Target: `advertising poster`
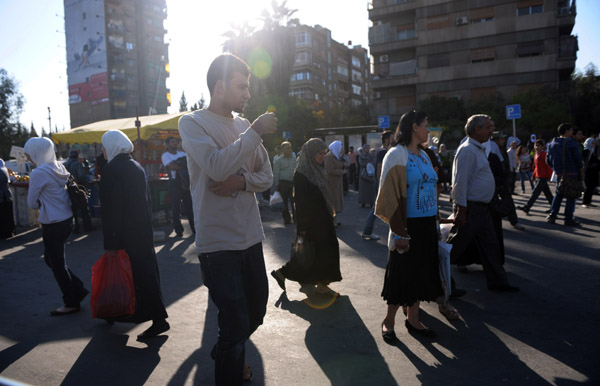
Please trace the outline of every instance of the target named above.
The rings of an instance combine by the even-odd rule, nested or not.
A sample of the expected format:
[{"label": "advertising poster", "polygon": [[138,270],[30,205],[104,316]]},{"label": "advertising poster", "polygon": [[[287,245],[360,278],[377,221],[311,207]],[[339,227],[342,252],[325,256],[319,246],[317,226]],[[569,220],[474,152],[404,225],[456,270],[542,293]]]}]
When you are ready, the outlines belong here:
[{"label": "advertising poster", "polygon": [[67,62],[67,70],[69,90],[69,104],[84,102],[90,102],[94,104],[108,102],[108,88],[107,55],[106,47],[104,1],[100,0],[65,0],[65,19]]}]

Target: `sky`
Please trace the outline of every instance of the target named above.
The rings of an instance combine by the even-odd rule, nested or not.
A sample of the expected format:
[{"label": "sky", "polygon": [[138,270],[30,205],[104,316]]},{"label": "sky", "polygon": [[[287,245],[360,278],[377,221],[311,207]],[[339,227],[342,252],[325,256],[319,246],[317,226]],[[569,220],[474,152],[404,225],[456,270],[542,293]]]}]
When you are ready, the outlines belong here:
[{"label": "sky", "polygon": [[[50,108],[52,129],[57,126],[59,131],[70,128],[66,66],[64,23],[64,9],[62,0],[0,0],[0,15],[4,16],[0,28],[0,64],[18,84],[19,90],[25,99],[25,106],[19,120],[28,127],[33,123],[39,135],[43,126],[48,131],[48,108]],[[209,2],[205,0],[167,0],[168,17],[164,26],[168,31],[165,38],[169,45],[170,76],[167,80],[167,87],[171,89],[172,103],[169,112],[178,112],[180,96],[184,90],[189,107],[203,96],[209,101],[209,94],[206,86],[205,75],[212,59],[222,53],[223,33],[231,29],[231,23],[240,23],[247,19],[259,26],[258,18],[262,9],[270,7],[271,0],[222,0]],[[343,43],[349,42],[368,48],[368,0],[287,0],[287,8],[299,10],[293,15],[302,23],[313,26],[318,24],[331,30],[333,40]],[[573,34],[579,35],[579,49],[576,67],[583,70],[591,61],[600,67],[600,44],[597,40],[600,35],[600,25],[597,21],[600,14],[600,0],[578,0],[576,22]]]}]

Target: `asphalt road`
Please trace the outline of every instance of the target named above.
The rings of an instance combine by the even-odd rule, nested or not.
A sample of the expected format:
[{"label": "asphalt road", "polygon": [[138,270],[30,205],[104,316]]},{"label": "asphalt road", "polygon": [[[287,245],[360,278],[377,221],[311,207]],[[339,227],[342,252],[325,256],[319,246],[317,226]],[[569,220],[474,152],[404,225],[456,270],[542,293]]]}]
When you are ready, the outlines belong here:
[{"label": "asphalt road", "polygon": [[[407,333],[399,312],[396,330],[400,342],[391,346],[382,341],[380,327],[387,307],[380,296],[387,255],[384,241],[364,241],[360,236],[369,209],[358,206],[355,192],[349,192],[340,219],[342,226],[337,229],[340,244],[343,281],[330,285],[342,295],[332,303],[324,299],[308,302],[296,283],[288,282],[285,294],[269,276],[270,295],[266,320],[246,345],[247,359],[254,371],[254,385],[551,385],[600,384],[600,306],[597,299],[600,288],[600,208],[577,208],[576,216],[582,223],[581,229],[547,224],[544,219],[547,204],[538,201],[528,216],[518,213],[526,231],[515,230],[505,220],[506,269],[512,284],[520,286],[520,293],[502,294],[487,291],[481,266],[470,266],[468,274],[452,270],[459,287],[468,290],[465,296],[453,302],[462,315],[461,321],[449,322],[438,312],[435,304],[422,304],[422,321],[438,333],[437,340],[418,339]],[[171,331],[145,344],[134,339],[147,325],[107,324],[90,316],[88,303],[80,313],[63,317],[49,317],[49,311],[61,305],[61,295],[49,269],[44,265],[41,230],[29,228],[11,240],[0,240],[0,376],[32,385],[209,385],[213,383],[213,363],[208,354],[217,337],[217,313],[201,280],[200,269],[187,223],[184,238],[171,237],[155,245]],[[284,226],[279,214],[267,207],[261,208],[266,236],[264,249],[268,272],[287,261],[295,230],[293,225]],[[101,231],[71,236],[66,249],[68,265],[90,288],[92,264],[103,254]],[[375,233],[384,236],[388,229],[377,219]],[[442,213],[450,213],[446,195],[442,197]],[[514,196],[518,206],[524,202],[525,196]],[[600,205],[599,196],[594,196],[595,204]],[[156,228],[169,231],[168,225]]]}]

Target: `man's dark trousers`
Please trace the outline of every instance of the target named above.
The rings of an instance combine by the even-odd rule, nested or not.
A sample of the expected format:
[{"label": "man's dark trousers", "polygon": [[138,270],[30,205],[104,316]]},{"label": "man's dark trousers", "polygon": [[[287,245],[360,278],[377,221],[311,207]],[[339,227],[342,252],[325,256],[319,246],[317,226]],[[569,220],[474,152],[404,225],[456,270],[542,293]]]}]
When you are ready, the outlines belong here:
[{"label": "man's dark trousers", "polygon": [[265,315],[268,296],[268,285],[262,243],[258,243],[248,249],[240,251],[222,251],[199,255],[203,281],[208,288],[210,297],[218,309],[218,316],[219,334],[215,352],[215,377],[216,385],[243,385],[245,354],[245,342],[262,323]]},{"label": "man's dark trousers", "polygon": [[184,214],[185,214],[189,222],[192,233],[195,233],[193,210],[191,196],[189,191],[185,191],[181,188],[180,183],[177,179],[169,179],[168,185],[168,189],[171,205],[173,226],[176,233],[179,234],[183,233],[183,227],[180,220],[181,214],[181,205],[183,201]]},{"label": "man's dark trousers", "polygon": [[[281,180],[279,182],[279,191],[282,197],[283,201],[282,216],[286,224],[290,222],[293,217],[294,222],[296,217],[295,215],[295,204],[293,196],[293,181]],[[288,201],[291,205],[292,211],[292,215],[290,216],[288,205]]]},{"label": "man's dark trousers", "polygon": [[500,247],[493,223],[489,204],[481,203],[467,202],[467,221],[465,225],[457,228],[456,232],[451,241],[453,246],[451,252],[451,263],[461,265],[460,259],[472,242],[476,244],[487,281],[488,287],[493,286],[507,285],[507,276],[502,264],[502,258],[500,254]]}]

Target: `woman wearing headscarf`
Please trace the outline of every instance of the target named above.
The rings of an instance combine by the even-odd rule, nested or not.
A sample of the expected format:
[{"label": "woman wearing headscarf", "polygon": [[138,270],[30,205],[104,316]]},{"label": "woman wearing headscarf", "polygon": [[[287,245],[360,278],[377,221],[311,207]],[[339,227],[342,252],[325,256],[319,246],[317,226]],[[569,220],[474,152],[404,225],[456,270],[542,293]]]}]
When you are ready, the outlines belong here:
[{"label": "woman wearing headscarf", "polygon": [[130,140],[119,130],[110,130],[102,136],[103,151],[108,162],[103,168],[99,193],[102,209],[102,220],[105,252],[110,255],[115,254],[119,250],[125,250],[130,259],[135,291],[135,313],[129,317],[114,319],[115,321],[141,323],[152,320],[153,324],[136,338],[141,340],[153,337],[170,329],[166,320],[168,316],[163,301],[156,255],[154,250],[150,193],[143,168],[130,155],[134,148]]},{"label": "woman wearing headscarf", "polygon": [[294,186],[297,222],[297,233],[307,241],[315,243],[315,259],[308,265],[300,264],[292,259],[280,269],[270,272],[285,292],[285,278],[302,284],[300,291],[310,294],[314,291],[321,294],[330,293],[336,293],[328,287],[329,283],[342,280],[339,263],[339,246],[333,222],[335,210],[331,197],[325,171],[323,166],[327,147],[323,141],[313,137],[303,145],[294,176]]},{"label": "woman wearing headscarf", "polygon": [[7,168],[6,168],[4,160],[0,158],[0,232],[0,239],[5,239],[14,236],[16,233],[16,229],[14,221],[13,204],[11,193],[9,188],[10,176]]},{"label": "woman wearing headscarf", "polygon": [[[346,171],[346,166],[342,157],[343,155],[343,147],[341,141],[334,141],[329,146],[329,152],[325,157],[324,163],[329,189],[331,193],[331,196],[336,215],[342,212],[344,203],[343,188],[343,176]],[[336,226],[342,223],[337,222],[334,216],[334,223]]]},{"label": "woman wearing headscarf", "polygon": [[585,163],[584,167],[585,169],[585,181],[586,189],[583,194],[582,207],[592,207],[596,206],[592,202],[592,198],[594,190],[599,184],[600,159],[599,140],[592,137],[589,137],[584,143],[583,159]]},{"label": "woman wearing headscarf", "polygon": [[382,323],[382,336],[386,342],[393,342],[397,340],[394,330],[396,312],[400,306],[407,306],[407,318],[405,325],[409,332],[433,338],[436,334],[419,321],[419,305],[421,301],[434,301],[443,294],[440,280],[438,250],[438,237],[436,218],[438,213],[436,188],[438,177],[427,154],[422,149],[421,144],[427,140],[427,118],[425,113],[412,111],[403,115],[396,131],[393,146],[386,154],[383,163],[378,196],[374,213],[390,226],[388,241],[389,253],[382,294],[388,305],[386,317]]},{"label": "woman wearing headscarf", "polygon": [[44,246],[44,260],[51,269],[63,295],[63,306],[51,311],[51,316],[57,316],[75,313],[80,311],[80,304],[89,292],[83,285],[82,281],[67,267],[65,256],[65,243],[73,228],[73,215],[66,185],[69,173],[62,164],[56,161],[53,142],[49,138],[41,137],[29,138],[24,147],[25,154],[37,166],[30,174],[28,197],[27,201],[30,208],[40,210],[38,220],[42,225],[42,234]]},{"label": "woman wearing headscarf", "polygon": [[370,146],[366,143],[362,148],[363,151],[359,153],[358,157],[359,171],[358,170],[359,178],[359,187],[358,202],[363,207],[367,206],[371,207],[375,199],[376,192],[375,191],[375,158],[370,152]]}]

